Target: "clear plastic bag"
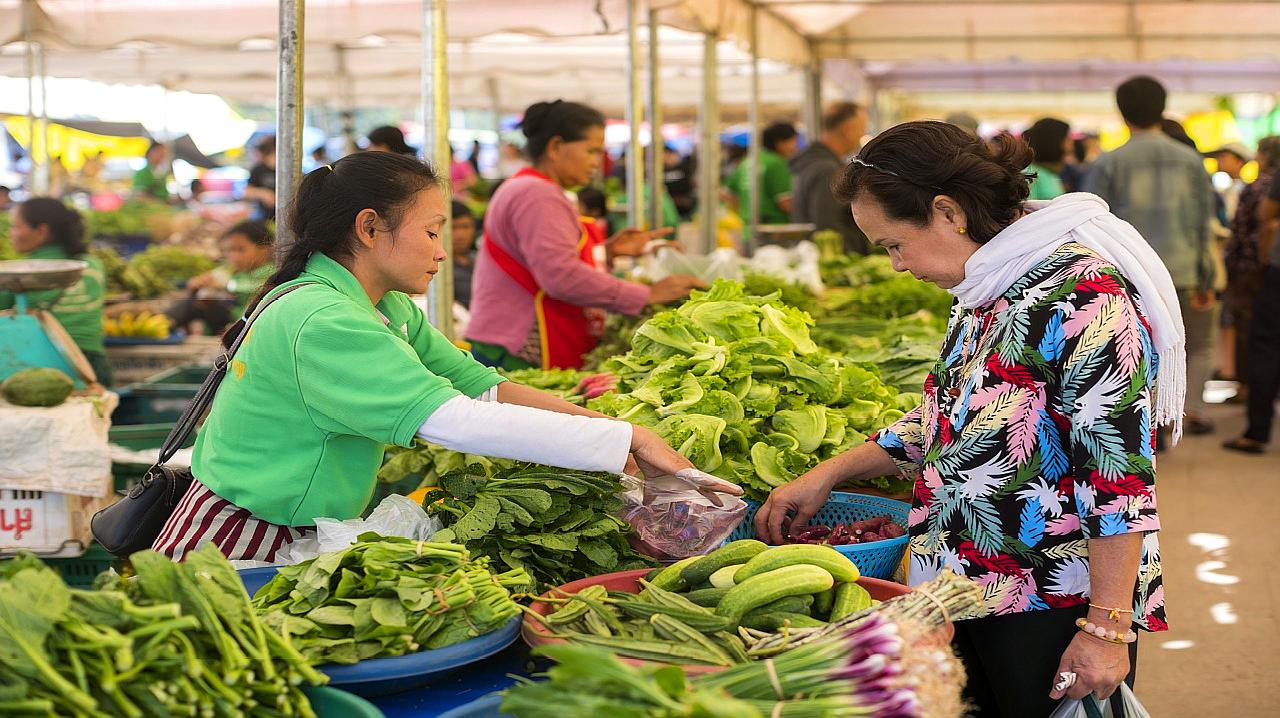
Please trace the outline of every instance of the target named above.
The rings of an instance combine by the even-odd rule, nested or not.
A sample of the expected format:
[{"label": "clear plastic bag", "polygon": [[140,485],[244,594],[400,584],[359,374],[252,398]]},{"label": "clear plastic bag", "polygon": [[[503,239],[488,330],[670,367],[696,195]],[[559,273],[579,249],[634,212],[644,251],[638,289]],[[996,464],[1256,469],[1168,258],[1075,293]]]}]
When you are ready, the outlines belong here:
[{"label": "clear plastic bag", "polygon": [[438,518],[428,516],[420,504],[402,495],[389,495],[373,510],[367,518],[342,521],[330,518],[316,518],[316,534],[296,541],[282,548],[277,554],[275,565],[299,563],[325,553],[343,549],[355,542],[358,536],[369,531],[384,536],[402,537],[422,541],[428,540],[443,527]]},{"label": "clear plastic bag", "polygon": [[624,475],[622,482],[624,506],[620,516],[632,526],[631,542],[637,550],[658,559],[675,560],[706,553],[718,547],[734,530],[744,517],[747,505],[740,497],[699,487],[698,475],[682,474],[643,480]]},{"label": "clear plastic bag", "polygon": [[1099,702],[1092,694],[1084,699],[1063,699],[1049,718],[1151,718],[1150,714],[1136,697],[1127,684],[1121,683],[1118,689],[1124,711],[1118,717],[1113,710],[1111,701]]}]

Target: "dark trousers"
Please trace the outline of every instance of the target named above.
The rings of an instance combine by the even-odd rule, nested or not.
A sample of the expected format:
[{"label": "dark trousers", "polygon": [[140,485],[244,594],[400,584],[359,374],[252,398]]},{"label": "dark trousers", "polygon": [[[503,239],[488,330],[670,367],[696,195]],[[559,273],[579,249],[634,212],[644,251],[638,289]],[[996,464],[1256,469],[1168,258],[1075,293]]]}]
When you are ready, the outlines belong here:
[{"label": "dark trousers", "polygon": [[1248,425],[1245,434],[1247,438],[1264,443],[1269,442],[1274,415],[1274,405],[1280,390],[1280,267],[1270,266],[1264,270],[1255,298],[1246,360],[1247,378],[1249,389],[1247,409]]},{"label": "dark trousers", "polygon": [[168,309],[167,313],[177,327],[187,330],[192,322],[199,320],[204,323],[206,333],[213,335],[219,334],[233,321],[239,317],[231,317],[232,301],[213,299],[197,299],[193,297],[188,297],[177,302]]},{"label": "dark trousers", "polygon": [[[1062,655],[1079,630],[1075,625],[1076,619],[1087,614],[1087,606],[1054,609],[956,622],[953,646],[964,663],[968,679],[964,696],[973,708],[968,715],[974,718],[1048,718],[1058,703],[1048,697],[1057,676],[1057,669]],[[1132,687],[1136,675],[1137,646],[1130,643],[1130,672],[1126,681]],[[1113,698],[1113,710],[1118,717],[1124,715],[1118,691]]]}]

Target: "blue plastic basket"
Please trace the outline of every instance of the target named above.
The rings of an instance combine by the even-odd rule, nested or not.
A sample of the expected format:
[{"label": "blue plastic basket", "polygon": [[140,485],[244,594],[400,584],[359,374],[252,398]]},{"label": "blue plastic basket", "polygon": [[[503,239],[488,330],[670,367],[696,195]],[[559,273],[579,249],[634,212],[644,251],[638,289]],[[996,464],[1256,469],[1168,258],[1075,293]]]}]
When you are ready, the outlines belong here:
[{"label": "blue plastic basket", "polygon": [[[906,527],[910,505],[900,501],[880,497],[844,492],[832,492],[828,501],[817,513],[812,521],[813,524],[832,525],[839,523],[847,523],[887,515],[900,525]],[[865,544],[832,546],[853,561],[863,576],[891,580],[903,556],[909,541],[909,535],[891,539],[886,539]],[[761,504],[747,499],[748,508],[741,525],[728,537],[731,541],[756,537],[754,518]]]}]

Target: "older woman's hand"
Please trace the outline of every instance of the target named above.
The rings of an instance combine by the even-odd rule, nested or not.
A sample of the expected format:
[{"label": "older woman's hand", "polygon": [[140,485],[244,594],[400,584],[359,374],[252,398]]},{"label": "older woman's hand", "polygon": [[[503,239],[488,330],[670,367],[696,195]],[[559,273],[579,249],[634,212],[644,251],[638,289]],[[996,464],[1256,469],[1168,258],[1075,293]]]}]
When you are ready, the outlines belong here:
[{"label": "older woman's hand", "polygon": [[832,484],[821,465],[789,483],[774,489],[754,518],[758,538],[771,545],[780,545],[786,541],[787,525],[806,525],[829,498]]},{"label": "older woman's hand", "polygon": [[1052,689],[1049,696],[1056,700],[1064,696],[1074,699],[1081,699],[1092,693],[1101,700],[1107,700],[1125,679],[1130,671],[1129,650],[1128,645],[1114,644],[1078,631],[1060,660],[1058,672],[1053,678],[1055,684],[1063,673],[1075,673],[1076,681],[1064,690]]}]

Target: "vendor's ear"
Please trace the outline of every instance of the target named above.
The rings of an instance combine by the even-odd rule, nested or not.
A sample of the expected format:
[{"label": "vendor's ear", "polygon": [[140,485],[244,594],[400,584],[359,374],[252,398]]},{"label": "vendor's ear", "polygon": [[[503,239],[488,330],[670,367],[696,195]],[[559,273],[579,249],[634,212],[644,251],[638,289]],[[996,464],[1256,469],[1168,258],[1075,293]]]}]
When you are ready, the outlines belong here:
[{"label": "vendor's ear", "polygon": [[357,242],[366,247],[372,247],[377,234],[382,222],[375,210],[367,208],[362,210],[357,214],[354,226]]},{"label": "vendor's ear", "polygon": [[931,206],[933,222],[940,222],[949,227],[957,229],[967,228],[967,217],[962,207],[952,198],[946,195],[938,195],[933,198]]},{"label": "vendor's ear", "polygon": [[565,143],[564,139],[559,136],[553,136],[548,142],[544,151],[544,155],[548,158],[554,161],[559,159],[559,153],[562,149]]}]

